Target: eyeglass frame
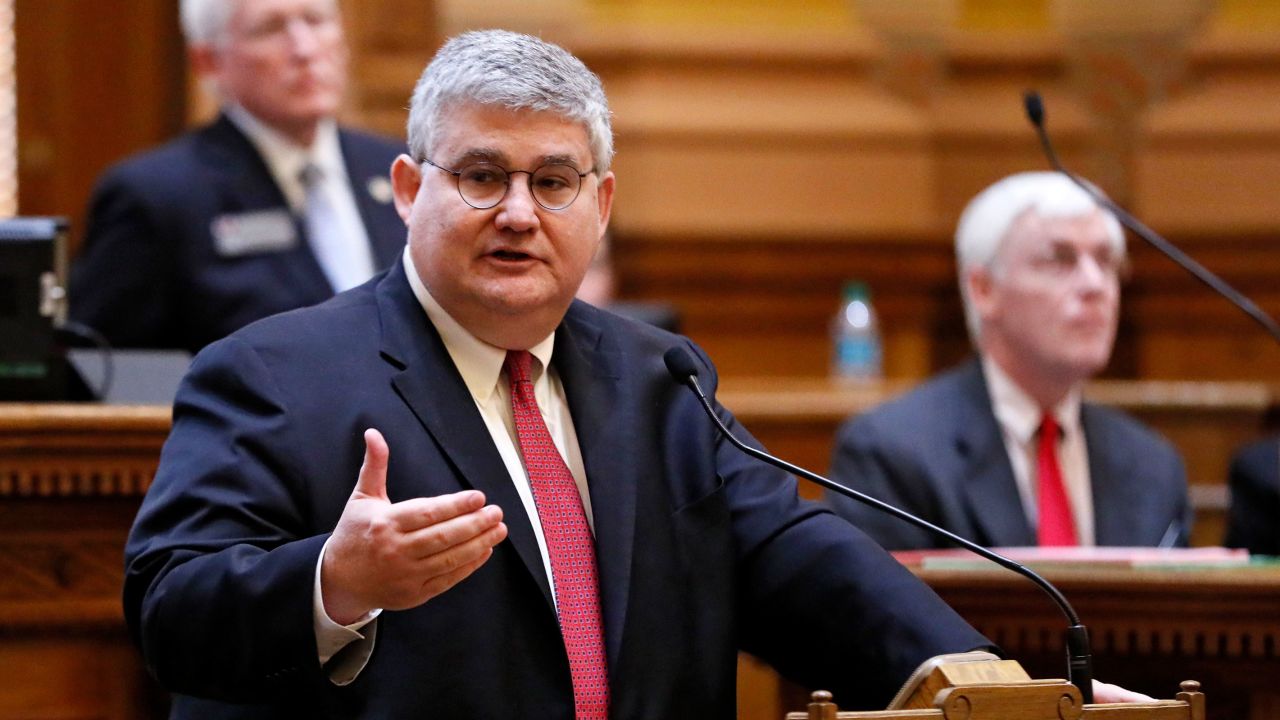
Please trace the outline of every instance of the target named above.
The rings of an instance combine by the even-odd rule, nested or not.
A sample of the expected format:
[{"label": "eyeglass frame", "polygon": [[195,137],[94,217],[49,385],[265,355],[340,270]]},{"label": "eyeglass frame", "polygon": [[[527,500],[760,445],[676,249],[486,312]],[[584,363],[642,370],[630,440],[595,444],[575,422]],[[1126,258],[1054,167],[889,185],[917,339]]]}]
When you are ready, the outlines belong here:
[{"label": "eyeglass frame", "polygon": [[[550,212],[558,212],[571,207],[581,193],[582,181],[586,176],[597,172],[597,167],[593,167],[586,171],[579,172],[575,166],[562,162],[545,163],[532,170],[510,170],[492,162],[485,161],[469,163],[459,170],[453,170],[438,164],[424,156],[419,159],[419,163],[425,163],[452,176],[455,182],[455,188],[459,196],[470,208],[481,210],[490,209],[502,203],[510,192],[511,186],[511,175],[523,172],[527,177],[526,183],[531,197],[538,206]],[[545,167],[561,166],[568,168],[578,175],[579,183],[573,198],[562,207],[549,207],[539,199],[533,188],[533,176]],[[461,189],[460,180],[462,173],[469,168],[482,165],[495,168],[502,171],[506,177],[504,192],[491,205],[478,206],[466,198]]]}]

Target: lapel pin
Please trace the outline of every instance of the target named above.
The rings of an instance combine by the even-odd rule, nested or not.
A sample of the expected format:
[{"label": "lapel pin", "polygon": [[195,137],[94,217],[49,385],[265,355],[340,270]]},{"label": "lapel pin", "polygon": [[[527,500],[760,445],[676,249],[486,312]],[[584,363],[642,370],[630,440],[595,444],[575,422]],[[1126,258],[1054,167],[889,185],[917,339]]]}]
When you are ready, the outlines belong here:
[{"label": "lapel pin", "polygon": [[393,192],[391,184],[388,178],[384,176],[376,176],[369,179],[366,186],[369,194],[373,199],[379,203],[384,204],[390,203],[393,198]]}]

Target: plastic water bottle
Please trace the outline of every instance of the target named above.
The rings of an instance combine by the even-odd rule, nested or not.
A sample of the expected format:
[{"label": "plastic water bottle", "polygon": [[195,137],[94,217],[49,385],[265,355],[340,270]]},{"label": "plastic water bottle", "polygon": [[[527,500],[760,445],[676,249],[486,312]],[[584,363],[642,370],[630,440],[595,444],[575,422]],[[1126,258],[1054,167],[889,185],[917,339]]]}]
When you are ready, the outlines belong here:
[{"label": "plastic water bottle", "polygon": [[876,380],[882,378],[882,349],[877,317],[871,303],[869,289],[864,282],[849,282],[844,285],[840,309],[832,323],[831,334],[833,344],[832,375],[839,380],[865,381]]}]

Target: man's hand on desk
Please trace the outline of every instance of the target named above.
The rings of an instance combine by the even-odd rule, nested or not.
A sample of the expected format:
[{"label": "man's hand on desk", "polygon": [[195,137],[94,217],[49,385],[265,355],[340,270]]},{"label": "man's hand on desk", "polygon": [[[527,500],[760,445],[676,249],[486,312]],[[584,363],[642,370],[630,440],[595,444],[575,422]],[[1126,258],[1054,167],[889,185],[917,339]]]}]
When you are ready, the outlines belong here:
[{"label": "man's hand on desk", "polygon": [[1096,679],[1092,681],[1094,698],[1094,703],[1129,703],[1152,702],[1156,700],[1144,694],[1131,691],[1116,685],[1101,682]]},{"label": "man's hand on desk", "polygon": [[321,589],[326,613],[338,624],[348,624],[376,609],[400,610],[415,607],[453,587],[481,566],[492,554],[492,548],[508,536],[501,508],[485,505],[484,494],[473,490],[433,497],[415,498],[396,503],[389,501],[386,488],[389,448],[378,430],[365,430],[366,453],[355,488],[330,539],[321,566]]}]

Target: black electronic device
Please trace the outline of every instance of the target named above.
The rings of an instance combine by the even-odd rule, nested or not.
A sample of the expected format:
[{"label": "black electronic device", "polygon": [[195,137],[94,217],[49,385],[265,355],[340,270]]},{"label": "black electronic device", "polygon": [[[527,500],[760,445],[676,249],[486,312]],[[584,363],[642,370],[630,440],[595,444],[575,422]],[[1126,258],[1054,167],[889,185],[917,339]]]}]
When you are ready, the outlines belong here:
[{"label": "black electronic device", "polygon": [[66,297],[65,290],[67,221],[58,217],[16,217],[0,220],[0,401],[45,401],[89,398],[89,393],[67,361],[57,338],[57,329],[66,319]]}]

